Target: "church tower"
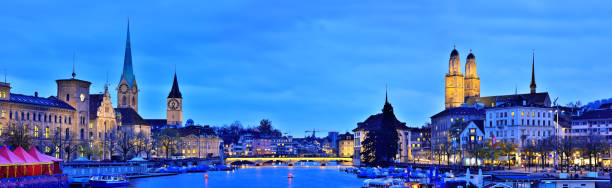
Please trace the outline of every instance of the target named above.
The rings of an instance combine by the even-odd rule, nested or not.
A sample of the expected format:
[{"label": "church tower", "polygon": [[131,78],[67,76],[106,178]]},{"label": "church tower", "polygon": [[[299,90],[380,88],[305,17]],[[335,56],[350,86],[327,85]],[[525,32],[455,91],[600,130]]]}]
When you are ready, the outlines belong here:
[{"label": "church tower", "polygon": [[466,66],[465,79],[464,77],[465,82],[464,87],[465,85],[465,97],[479,97],[480,95],[480,80],[477,74],[477,66],[474,54],[473,54],[470,49],[470,53],[467,57],[466,63],[465,68]]},{"label": "church tower", "polygon": [[535,53],[533,53],[532,56],[532,74],[530,88],[530,92],[531,94],[535,94],[536,92],[536,87],[538,86],[536,86],[534,69],[535,61]]},{"label": "church tower", "polygon": [[464,77],[461,71],[461,64],[459,54],[457,50],[454,48],[450,55],[449,64],[449,71],[446,75],[445,82],[445,108],[449,108],[458,107],[464,103]]},{"label": "church tower", "polygon": [[183,116],[182,105],[182,95],[179,89],[176,72],[174,78],[173,84],[170,92],[167,98],[167,124],[170,125],[182,125]]},{"label": "church tower", "polygon": [[130,37],[129,26],[129,19],[128,21],[127,32],[127,36],[124,60],[124,64],[122,73],[117,90],[117,108],[131,108],[138,113],[138,92],[139,92],[134,73],[133,72],[132,60],[131,49]]}]

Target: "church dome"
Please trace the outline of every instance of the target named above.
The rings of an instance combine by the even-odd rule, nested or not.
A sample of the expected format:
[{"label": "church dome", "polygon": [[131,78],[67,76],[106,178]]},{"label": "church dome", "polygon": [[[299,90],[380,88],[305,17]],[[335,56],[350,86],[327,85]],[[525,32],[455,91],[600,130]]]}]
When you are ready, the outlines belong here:
[{"label": "church dome", "polygon": [[473,53],[469,53],[467,57],[467,59],[475,59],[475,55],[474,57]]},{"label": "church dome", "polygon": [[459,54],[457,50],[455,49],[454,48],[450,55],[451,57],[455,57],[460,55]]}]

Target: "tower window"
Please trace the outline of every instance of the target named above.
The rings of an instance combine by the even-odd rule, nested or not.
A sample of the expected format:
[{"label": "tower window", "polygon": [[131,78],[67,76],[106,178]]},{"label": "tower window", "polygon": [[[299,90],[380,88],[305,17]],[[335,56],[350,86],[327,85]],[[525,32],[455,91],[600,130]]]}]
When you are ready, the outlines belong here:
[{"label": "tower window", "polygon": [[135,106],[136,104],[136,102],[135,97],[132,97],[132,105]]},{"label": "tower window", "polygon": [[123,96],[122,101],[122,105],[126,105],[127,103],[127,101],[125,100],[127,100],[125,96]]}]

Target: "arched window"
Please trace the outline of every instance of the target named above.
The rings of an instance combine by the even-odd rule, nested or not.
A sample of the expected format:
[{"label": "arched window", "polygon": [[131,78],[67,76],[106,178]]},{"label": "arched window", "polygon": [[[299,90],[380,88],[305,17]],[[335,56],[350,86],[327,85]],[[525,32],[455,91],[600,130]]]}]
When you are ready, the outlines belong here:
[{"label": "arched window", "polygon": [[60,115],[59,119],[59,123],[62,123],[62,117]]},{"label": "arched window", "polygon": [[80,139],[83,140],[85,135],[84,134],[84,129],[81,129],[80,132]]},{"label": "arched window", "polygon": [[45,134],[44,132],[45,136],[44,134],[45,138],[49,138],[49,135],[50,131],[48,126],[46,126],[45,129]]},{"label": "arched window", "polygon": [[136,105],[135,102],[136,104],[135,97],[132,97],[132,105],[135,106]]},{"label": "arched window", "polygon": [[70,100],[70,95],[68,94],[66,94],[66,101],[69,102]]},{"label": "arched window", "polygon": [[127,100],[125,96],[123,96],[122,101],[122,105],[126,105],[127,103],[127,101],[125,100]]},{"label": "arched window", "polygon": [[67,141],[70,137],[70,133],[69,128],[66,128],[65,131],[65,138]]}]

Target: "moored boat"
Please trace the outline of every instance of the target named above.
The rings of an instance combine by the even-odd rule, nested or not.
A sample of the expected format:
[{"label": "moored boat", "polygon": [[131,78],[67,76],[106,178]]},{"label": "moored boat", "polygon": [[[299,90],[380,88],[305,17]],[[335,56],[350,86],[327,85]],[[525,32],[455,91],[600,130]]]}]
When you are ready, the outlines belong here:
[{"label": "moored boat", "polygon": [[89,182],[91,187],[94,188],[109,187],[113,187],[124,186],[129,184],[128,178],[124,175],[95,175],[90,178]]}]

